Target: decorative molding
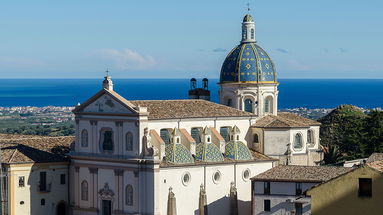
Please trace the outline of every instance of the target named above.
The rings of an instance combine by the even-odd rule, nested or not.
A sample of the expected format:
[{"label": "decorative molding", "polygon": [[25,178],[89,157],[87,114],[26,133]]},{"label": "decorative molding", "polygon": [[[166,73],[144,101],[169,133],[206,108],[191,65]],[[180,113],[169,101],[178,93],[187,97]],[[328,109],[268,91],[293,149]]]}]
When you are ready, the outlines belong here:
[{"label": "decorative molding", "polygon": [[97,125],[98,121],[94,120],[90,120],[90,124],[93,125]]},{"label": "decorative molding", "polygon": [[117,126],[122,126],[123,125],[123,121],[116,121],[115,124]]},{"label": "decorative molding", "polygon": [[99,193],[100,198],[104,200],[113,200],[115,194],[114,193],[109,187],[108,183],[105,183],[103,188],[99,190],[98,195]]},{"label": "decorative molding", "polygon": [[137,178],[139,175],[139,171],[137,170],[133,170],[134,176],[135,177]]},{"label": "decorative molding", "polygon": [[79,119],[75,119],[76,126],[77,125],[78,125],[80,120]]}]

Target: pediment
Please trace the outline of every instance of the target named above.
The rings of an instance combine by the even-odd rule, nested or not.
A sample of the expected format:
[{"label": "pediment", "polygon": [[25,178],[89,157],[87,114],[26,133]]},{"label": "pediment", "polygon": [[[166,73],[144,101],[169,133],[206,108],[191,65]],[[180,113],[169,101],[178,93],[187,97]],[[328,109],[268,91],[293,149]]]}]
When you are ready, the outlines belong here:
[{"label": "pediment", "polygon": [[100,113],[129,114],[134,114],[138,112],[134,109],[134,105],[115,92],[104,89],[103,89],[85,102],[81,105],[75,108],[74,112],[96,113]]}]

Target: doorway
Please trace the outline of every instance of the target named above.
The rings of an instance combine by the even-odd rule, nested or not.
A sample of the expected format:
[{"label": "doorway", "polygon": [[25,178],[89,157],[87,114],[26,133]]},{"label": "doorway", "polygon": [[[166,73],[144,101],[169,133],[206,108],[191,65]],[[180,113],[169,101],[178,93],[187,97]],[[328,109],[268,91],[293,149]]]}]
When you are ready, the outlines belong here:
[{"label": "doorway", "polygon": [[102,215],[111,215],[112,213],[111,201],[109,200],[102,200]]},{"label": "doorway", "polygon": [[59,215],[66,215],[66,206],[65,202],[60,202],[57,206],[56,211],[57,209],[56,214]]}]

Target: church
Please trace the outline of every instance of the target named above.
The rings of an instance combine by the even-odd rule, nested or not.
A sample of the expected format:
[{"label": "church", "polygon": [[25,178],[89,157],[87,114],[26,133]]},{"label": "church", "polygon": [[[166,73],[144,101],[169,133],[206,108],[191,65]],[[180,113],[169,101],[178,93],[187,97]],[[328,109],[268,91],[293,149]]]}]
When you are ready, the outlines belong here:
[{"label": "church", "polygon": [[275,66],[269,55],[256,43],[255,30],[255,23],[251,15],[246,14],[242,23],[242,38],[240,44],[232,49],[223,63],[220,75],[219,104],[199,99],[177,100],[127,100],[114,91],[111,77],[107,75],[103,81],[101,90],[86,101],[76,106],[74,110],[76,125],[75,143],[70,155],[71,160],[69,168],[69,204],[73,215],[113,215],[143,214],[157,215],[234,214],[251,214],[251,183],[250,178],[277,165],[318,165],[323,158],[319,141],[319,123],[290,113],[278,113],[278,84]]}]

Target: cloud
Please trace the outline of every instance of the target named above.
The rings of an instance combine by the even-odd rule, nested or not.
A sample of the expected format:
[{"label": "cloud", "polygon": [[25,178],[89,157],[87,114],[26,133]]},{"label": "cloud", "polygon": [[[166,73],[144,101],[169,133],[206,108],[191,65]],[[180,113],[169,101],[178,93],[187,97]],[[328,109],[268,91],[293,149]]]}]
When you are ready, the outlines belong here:
[{"label": "cloud", "polygon": [[196,49],[196,51],[200,52],[204,52],[206,50],[202,49]]},{"label": "cloud", "polygon": [[343,48],[339,48],[339,51],[342,53],[346,53],[347,51],[347,50]]},{"label": "cloud", "polygon": [[281,48],[277,48],[276,51],[280,52],[284,54],[286,54],[290,52],[285,49]]},{"label": "cloud", "polygon": [[157,65],[158,65],[158,61],[152,56],[147,55],[143,55],[137,52],[130,49],[117,50],[115,49],[103,49],[96,52],[100,55],[101,58],[112,61],[115,68],[124,70],[129,69],[136,69],[143,70],[152,68]]},{"label": "cloud", "polygon": [[223,48],[217,48],[212,50],[214,52],[226,52],[227,50]]}]

